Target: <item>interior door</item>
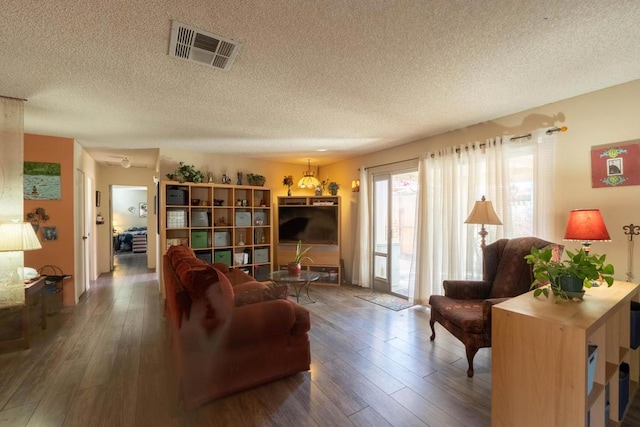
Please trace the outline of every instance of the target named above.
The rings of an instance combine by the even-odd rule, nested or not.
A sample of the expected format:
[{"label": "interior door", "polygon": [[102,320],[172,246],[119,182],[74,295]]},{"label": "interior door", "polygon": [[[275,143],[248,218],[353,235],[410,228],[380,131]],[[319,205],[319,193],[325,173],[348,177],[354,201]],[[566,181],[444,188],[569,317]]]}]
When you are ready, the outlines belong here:
[{"label": "interior door", "polygon": [[88,234],[86,228],[86,203],[85,180],[85,173],[81,170],[77,168],[76,179],[76,207],[75,212],[76,220],[76,235],[80,237],[76,244],[77,254],[75,272],[75,302],[77,303],[81,295],[86,291],[87,273],[87,268]]}]

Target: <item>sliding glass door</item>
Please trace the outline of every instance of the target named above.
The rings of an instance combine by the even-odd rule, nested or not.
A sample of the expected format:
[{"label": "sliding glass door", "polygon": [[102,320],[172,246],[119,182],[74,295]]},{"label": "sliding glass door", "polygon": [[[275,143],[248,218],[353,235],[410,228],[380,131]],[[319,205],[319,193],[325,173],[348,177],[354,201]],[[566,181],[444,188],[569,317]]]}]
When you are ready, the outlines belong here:
[{"label": "sliding glass door", "polygon": [[387,292],[406,297],[409,295],[409,288],[415,277],[415,254],[417,225],[416,208],[418,189],[418,175],[416,170],[377,174],[373,174],[373,263],[373,289],[383,292]]}]

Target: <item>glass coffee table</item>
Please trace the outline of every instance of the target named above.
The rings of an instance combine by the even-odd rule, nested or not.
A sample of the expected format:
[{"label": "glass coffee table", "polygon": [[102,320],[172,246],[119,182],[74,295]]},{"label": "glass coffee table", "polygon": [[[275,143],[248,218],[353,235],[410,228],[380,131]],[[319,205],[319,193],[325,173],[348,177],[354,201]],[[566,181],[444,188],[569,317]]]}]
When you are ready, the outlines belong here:
[{"label": "glass coffee table", "polygon": [[301,291],[306,288],[306,293],[309,300],[313,303],[316,302],[309,296],[309,290],[311,282],[317,281],[320,277],[318,273],[304,270],[298,275],[292,275],[286,270],[272,272],[269,276],[270,279],[277,284],[293,285],[295,292],[292,296],[296,296],[296,302],[299,302],[299,299]]}]

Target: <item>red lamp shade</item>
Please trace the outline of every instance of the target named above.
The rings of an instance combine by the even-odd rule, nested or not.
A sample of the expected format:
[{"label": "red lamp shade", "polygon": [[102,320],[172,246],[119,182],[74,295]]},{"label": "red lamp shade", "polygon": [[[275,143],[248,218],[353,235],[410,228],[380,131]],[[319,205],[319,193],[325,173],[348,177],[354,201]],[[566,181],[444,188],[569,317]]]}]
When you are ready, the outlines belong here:
[{"label": "red lamp shade", "polygon": [[600,212],[599,209],[576,209],[570,211],[564,237],[564,240],[580,241],[587,244],[593,241],[610,241],[610,237]]}]

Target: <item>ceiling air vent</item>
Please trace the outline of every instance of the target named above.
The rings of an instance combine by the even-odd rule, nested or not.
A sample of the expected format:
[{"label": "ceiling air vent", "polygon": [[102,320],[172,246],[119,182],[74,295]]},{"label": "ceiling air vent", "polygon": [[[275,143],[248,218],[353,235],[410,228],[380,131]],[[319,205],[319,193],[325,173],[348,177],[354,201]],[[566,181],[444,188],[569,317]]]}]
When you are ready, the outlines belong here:
[{"label": "ceiling air vent", "polygon": [[193,61],[200,64],[214,67],[220,69],[229,70],[239,50],[240,46],[238,42],[182,24],[176,21],[172,21],[172,27],[169,52],[170,56],[182,59]]}]

